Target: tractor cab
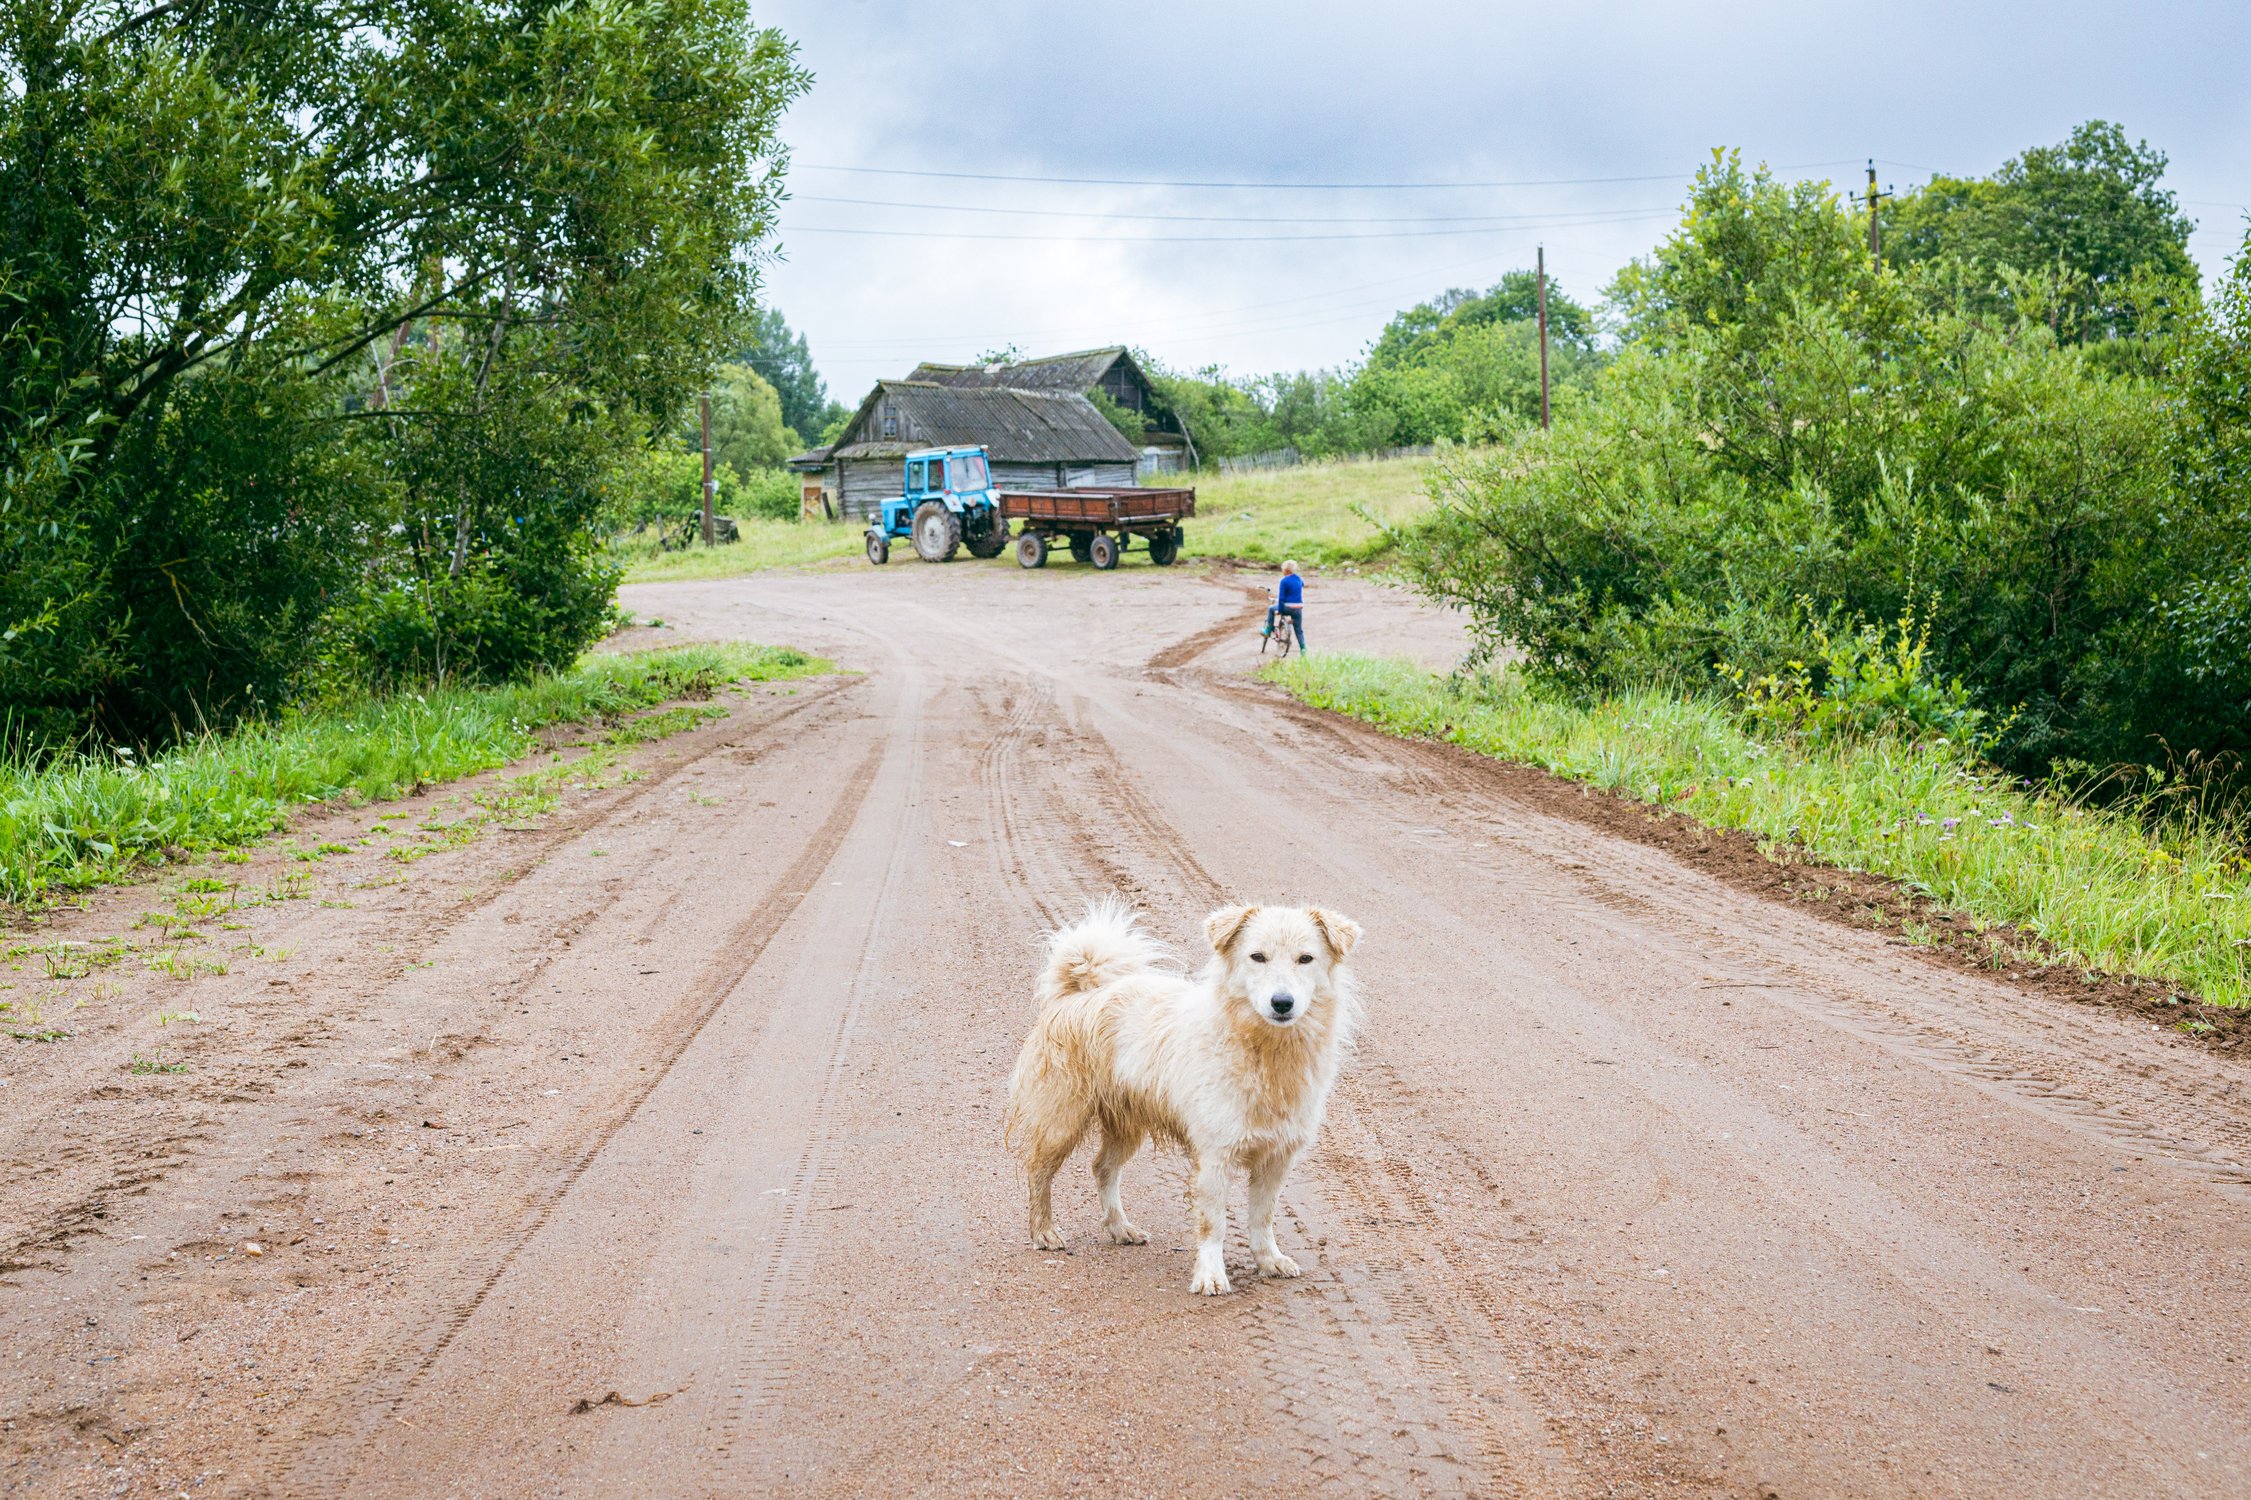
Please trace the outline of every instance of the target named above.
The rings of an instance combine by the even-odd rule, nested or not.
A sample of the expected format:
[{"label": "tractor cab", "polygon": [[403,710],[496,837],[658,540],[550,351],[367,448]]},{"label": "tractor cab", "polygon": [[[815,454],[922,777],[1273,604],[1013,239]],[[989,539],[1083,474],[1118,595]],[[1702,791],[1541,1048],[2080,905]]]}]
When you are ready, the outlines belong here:
[{"label": "tractor cab", "polygon": [[867,530],[870,561],[885,561],[891,539],[911,539],[919,556],[930,561],[945,561],[965,540],[974,556],[996,557],[1008,540],[997,489],[993,486],[988,456],[984,447],[951,447],[920,450],[905,455],[901,494],[882,500],[880,514]]}]

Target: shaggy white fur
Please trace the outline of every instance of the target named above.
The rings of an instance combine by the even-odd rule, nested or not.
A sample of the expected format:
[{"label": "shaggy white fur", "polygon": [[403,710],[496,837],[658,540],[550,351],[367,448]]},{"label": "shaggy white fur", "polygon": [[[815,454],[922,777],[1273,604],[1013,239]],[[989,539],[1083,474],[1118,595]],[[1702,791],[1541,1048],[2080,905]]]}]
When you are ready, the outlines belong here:
[{"label": "shaggy white fur", "polygon": [[1036,991],[1041,1010],[1011,1076],[1006,1132],[1029,1173],[1030,1232],[1034,1246],[1054,1250],[1065,1242],[1052,1221],[1052,1177],[1089,1130],[1099,1125],[1102,1138],[1093,1165],[1108,1232],[1116,1243],[1143,1244],[1147,1237],[1127,1219],[1118,1188],[1121,1169],[1149,1136],[1182,1147],[1192,1164],[1189,1198],[1199,1235],[1191,1291],[1210,1295],[1230,1290],[1222,1249],[1228,1176],[1239,1169],[1249,1178],[1249,1242],[1261,1274],[1296,1277],[1300,1267],[1277,1247],[1272,1225],[1281,1184],[1296,1156],[1312,1142],[1361,1017],[1348,959],[1362,932],[1352,920],[1318,908],[1230,907],[1213,912],[1204,923],[1214,956],[1196,976],[1185,976],[1127,907],[1107,901],[1053,935]]}]

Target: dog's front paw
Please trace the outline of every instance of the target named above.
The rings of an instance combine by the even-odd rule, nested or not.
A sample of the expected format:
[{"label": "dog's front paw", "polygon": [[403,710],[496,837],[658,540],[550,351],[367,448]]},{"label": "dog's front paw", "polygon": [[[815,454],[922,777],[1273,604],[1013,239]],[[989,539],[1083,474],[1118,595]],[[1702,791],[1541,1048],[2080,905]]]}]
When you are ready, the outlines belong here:
[{"label": "dog's front paw", "polygon": [[1278,1251],[1259,1257],[1258,1267],[1262,1275],[1271,1277],[1294,1278],[1301,1276],[1301,1269],[1294,1259]]},{"label": "dog's front paw", "polygon": [[1138,1245],[1147,1243],[1149,1237],[1129,1221],[1121,1219],[1106,1226],[1110,1238],[1114,1243],[1122,1245]]},{"label": "dog's front paw", "polygon": [[1065,1238],[1058,1229],[1051,1226],[1033,1234],[1032,1241],[1034,1248],[1042,1250],[1063,1250],[1066,1246]]},{"label": "dog's front paw", "polygon": [[1199,1252],[1190,1290],[1194,1295],[1217,1295],[1232,1292],[1231,1282],[1227,1276],[1222,1256],[1216,1252]]}]

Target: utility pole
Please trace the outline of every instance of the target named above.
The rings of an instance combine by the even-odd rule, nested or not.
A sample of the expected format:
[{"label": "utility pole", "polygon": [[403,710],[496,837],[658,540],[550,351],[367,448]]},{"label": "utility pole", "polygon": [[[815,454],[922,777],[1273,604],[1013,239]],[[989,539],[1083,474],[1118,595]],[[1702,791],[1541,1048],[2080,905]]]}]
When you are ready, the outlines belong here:
[{"label": "utility pole", "polygon": [[1548,430],[1550,424],[1549,364],[1547,304],[1543,244],[1536,251],[1537,297],[1540,369],[1540,421],[1543,431]]},{"label": "utility pole", "polygon": [[715,545],[713,461],[710,434],[710,397],[706,394],[699,397],[701,438],[702,475],[701,531],[703,544],[707,547]]},{"label": "utility pole", "polygon": [[1896,194],[1879,191],[1876,171],[1871,158],[1867,168],[1867,186],[1866,199],[1869,216],[1868,239],[1873,266],[1880,272],[1882,265],[1879,207],[1880,202]]}]

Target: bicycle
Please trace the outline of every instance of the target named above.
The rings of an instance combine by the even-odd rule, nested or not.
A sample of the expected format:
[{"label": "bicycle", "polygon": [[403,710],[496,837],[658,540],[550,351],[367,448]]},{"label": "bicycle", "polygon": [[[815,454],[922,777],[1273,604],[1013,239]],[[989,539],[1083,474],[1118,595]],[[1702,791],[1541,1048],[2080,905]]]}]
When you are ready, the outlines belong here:
[{"label": "bicycle", "polygon": [[1271,648],[1276,660],[1285,660],[1291,654],[1295,633],[1298,627],[1290,612],[1285,610],[1272,616],[1262,631],[1260,652],[1263,657]]}]

